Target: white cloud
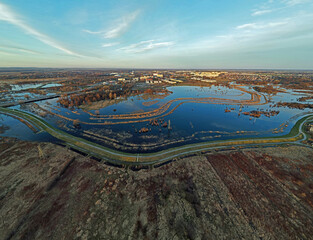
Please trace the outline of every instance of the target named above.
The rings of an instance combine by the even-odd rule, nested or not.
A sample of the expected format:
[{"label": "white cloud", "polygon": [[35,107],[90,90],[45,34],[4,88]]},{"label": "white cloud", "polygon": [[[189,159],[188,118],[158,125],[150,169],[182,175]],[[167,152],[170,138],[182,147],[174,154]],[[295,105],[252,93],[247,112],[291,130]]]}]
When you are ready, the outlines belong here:
[{"label": "white cloud", "polygon": [[153,50],[153,49],[165,47],[169,47],[175,44],[173,43],[175,42],[155,42],[155,40],[149,40],[147,41],[142,41],[138,43],[134,44],[132,44],[126,47],[120,48],[120,50],[124,50],[125,52],[132,53],[140,53]]},{"label": "white cloud", "polygon": [[263,15],[269,13],[270,13],[274,10],[268,9],[266,10],[255,10],[252,14],[252,16],[258,16]]},{"label": "white cloud", "polygon": [[83,31],[90,34],[101,34],[104,32],[102,31],[92,31],[85,29],[81,30]]},{"label": "white cloud", "polygon": [[289,22],[285,21],[280,21],[278,22],[261,23],[250,23],[237,26],[236,29],[243,29],[247,30],[254,29],[266,29],[280,26],[285,25]]},{"label": "white cloud", "polygon": [[119,44],[118,42],[113,42],[111,43],[106,43],[102,44],[102,47],[106,48],[109,47],[115,46]]},{"label": "white cloud", "polygon": [[234,52],[261,51],[268,49],[279,49],[283,44],[287,45],[297,44],[298,40],[301,39],[309,43],[313,36],[313,25],[310,23],[313,22],[313,14],[306,14],[301,13],[293,15],[293,17],[278,19],[276,21],[247,23],[233,28],[233,30],[222,35],[214,36],[209,36],[203,39],[200,39],[182,47],[175,48],[177,55],[185,54],[196,56],[199,54],[228,53]]},{"label": "white cloud", "polygon": [[107,30],[92,31],[87,29],[82,30],[87,33],[92,34],[102,35],[103,38],[110,39],[116,38],[120,36],[125,32],[126,32],[132,23],[138,16],[140,12],[141,11],[137,10],[121,18],[122,19],[117,20],[113,27]]},{"label": "white cloud", "polygon": [[310,2],[310,0],[283,0],[283,4],[284,3],[289,6],[293,6],[306,3]]},{"label": "white cloud", "polygon": [[245,24],[237,26],[236,29],[241,29],[252,28],[256,28],[257,24],[255,23],[247,23],[249,24]]},{"label": "white cloud", "polygon": [[253,10],[252,14],[250,15],[254,16],[258,16],[286,9],[289,9],[295,6],[307,3],[312,2],[312,0],[281,0],[277,1],[269,0],[267,2],[260,5],[258,9]]},{"label": "white cloud", "polygon": [[145,41],[142,41],[138,43],[132,44],[126,47],[121,48],[121,50],[130,50],[135,49],[141,46],[154,42],[156,40],[149,40]]},{"label": "white cloud", "polygon": [[48,36],[41,33],[27,24],[19,18],[19,16],[12,11],[9,7],[1,3],[0,4],[0,21],[4,21],[14,25],[20,28],[26,33],[34,37],[40,41],[52,47],[62,51],[68,54],[76,56],[80,56],[79,55],[68,49],[62,46],[54,40],[52,39]]},{"label": "white cloud", "polygon": [[126,31],[132,22],[136,19],[139,14],[139,11],[136,11],[128,15],[121,19],[120,20],[118,24],[104,34],[104,37],[107,38],[115,38],[119,36]]}]

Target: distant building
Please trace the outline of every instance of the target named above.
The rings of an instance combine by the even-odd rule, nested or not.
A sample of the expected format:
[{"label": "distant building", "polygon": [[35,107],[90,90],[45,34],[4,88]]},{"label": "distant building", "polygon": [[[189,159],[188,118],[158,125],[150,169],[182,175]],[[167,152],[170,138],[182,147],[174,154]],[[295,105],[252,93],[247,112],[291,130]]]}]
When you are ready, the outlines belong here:
[{"label": "distant building", "polygon": [[147,79],[146,82],[148,84],[158,84],[162,83],[162,81],[153,79]]},{"label": "distant building", "polygon": [[204,79],[201,77],[192,77],[191,80],[196,80],[200,81]]},{"label": "distant building", "polygon": [[154,77],[163,78],[163,74],[155,73],[153,73],[153,75]]},{"label": "distant building", "polygon": [[182,83],[183,81],[184,80],[174,79],[176,78],[171,78],[170,81],[173,81],[177,83]]},{"label": "distant building", "polygon": [[205,77],[218,77],[220,74],[225,73],[227,72],[194,72],[192,73],[196,76]]},{"label": "distant building", "polygon": [[113,80],[110,80],[108,83],[108,84],[113,85],[115,85],[117,82]]},{"label": "distant building", "polygon": [[202,82],[215,83],[216,81],[217,80],[212,80],[203,79],[201,80]]},{"label": "distant building", "polygon": [[153,78],[153,76],[142,76],[141,75],[140,80],[145,80]]},{"label": "distant building", "polygon": [[178,82],[174,81],[173,81],[165,79],[163,81],[170,84],[176,84]]}]

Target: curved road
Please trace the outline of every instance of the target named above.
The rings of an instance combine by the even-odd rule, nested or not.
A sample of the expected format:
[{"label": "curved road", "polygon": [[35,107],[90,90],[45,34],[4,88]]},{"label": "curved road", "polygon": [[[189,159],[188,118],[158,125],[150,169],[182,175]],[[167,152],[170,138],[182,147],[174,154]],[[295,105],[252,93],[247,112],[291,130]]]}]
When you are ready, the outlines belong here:
[{"label": "curved road", "polygon": [[186,145],[181,147],[173,148],[154,153],[142,154],[134,154],[126,153],[107,148],[78,137],[73,136],[54,127],[47,123],[42,119],[30,113],[18,110],[5,108],[0,108],[0,113],[16,116],[22,118],[38,128],[67,143],[67,145],[73,148],[115,164],[140,165],[150,165],[157,164],[168,161],[174,158],[203,151],[233,147],[261,145],[280,144],[290,143],[297,144],[301,144],[301,141],[308,139],[302,129],[304,123],[313,119],[313,113],[309,114],[300,119],[295,125],[299,124],[296,135],[290,136],[285,135],[280,137],[264,138],[242,139],[217,141]]}]

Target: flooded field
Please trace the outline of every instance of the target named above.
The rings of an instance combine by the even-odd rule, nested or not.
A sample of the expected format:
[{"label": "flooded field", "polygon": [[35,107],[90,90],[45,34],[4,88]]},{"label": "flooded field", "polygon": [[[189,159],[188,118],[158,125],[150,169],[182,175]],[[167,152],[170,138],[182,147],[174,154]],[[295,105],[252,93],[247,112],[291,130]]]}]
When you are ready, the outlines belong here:
[{"label": "flooded field", "polygon": [[[128,152],[153,152],[172,147],[195,143],[230,139],[280,136],[288,133],[295,123],[309,109],[293,109],[274,105],[279,102],[293,101],[308,94],[299,91],[283,90],[275,94],[266,94],[255,91],[252,86],[247,86],[235,84],[228,86],[211,86],[207,87],[193,86],[174,86],[168,87],[161,91],[147,92],[126,97],[118,97],[114,99],[98,101],[78,106],[65,107],[61,104],[60,97],[31,103],[26,103],[11,107],[36,114],[52,125],[75,136],[81,137],[104,146]],[[35,133],[16,119],[1,115],[1,123],[9,128],[0,135],[17,137],[23,139],[42,141],[49,141],[48,134],[41,134]]]}]

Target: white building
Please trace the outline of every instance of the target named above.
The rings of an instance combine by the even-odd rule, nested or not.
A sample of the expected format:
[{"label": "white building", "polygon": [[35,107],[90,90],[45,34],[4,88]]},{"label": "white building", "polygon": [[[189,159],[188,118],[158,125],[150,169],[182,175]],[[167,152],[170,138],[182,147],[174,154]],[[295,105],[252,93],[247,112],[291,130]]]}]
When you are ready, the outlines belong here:
[{"label": "white building", "polygon": [[142,76],[141,75],[140,80],[146,80],[150,78],[153,78],[153,76]]},{"label": "white building", "polygon": [[153,73],[153,76],[160,78],[163,78],[163,74],[155,73]]},{"label": "white building", "polygon": [[170,84],[176,84],[178,82],[174,81],[173,81],[165,79],[163,81]]},{"label": "white building", "polygon": [[210,83],[215,83],[217,81],[215,80],[209,80],[203,79],[200,81]]},{"label": "white building", "polygon": [[158,84],[162,83],[162,81],[153,79],[146,80],[146,83],[149,84]]}]

